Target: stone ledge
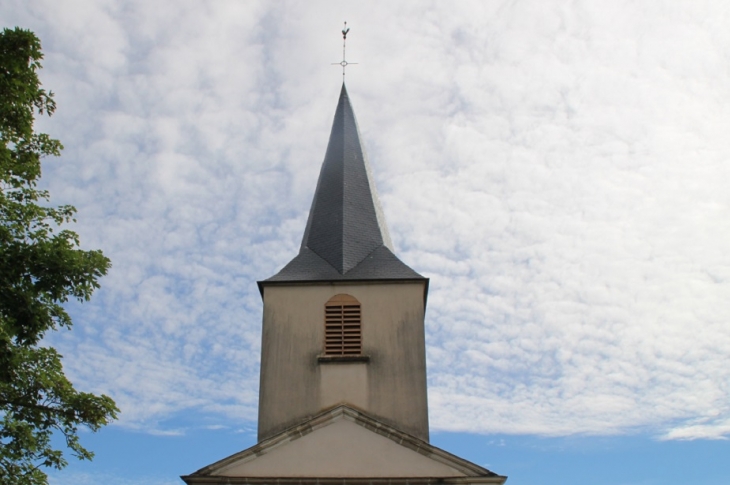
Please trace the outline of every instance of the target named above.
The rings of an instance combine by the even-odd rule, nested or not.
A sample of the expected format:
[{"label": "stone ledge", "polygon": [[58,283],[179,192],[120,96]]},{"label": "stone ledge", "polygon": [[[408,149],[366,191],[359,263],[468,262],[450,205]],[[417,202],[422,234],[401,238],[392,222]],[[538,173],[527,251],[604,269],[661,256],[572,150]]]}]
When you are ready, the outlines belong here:
[{"label": "stone ledge", "polygon": [[360,362],[367,363],[370,361],[370,357],[367,355],[344,355],[340,356],[332,355],[319,355],[317,358],[318,363],[322,364],[333,363],[356,363]]}]

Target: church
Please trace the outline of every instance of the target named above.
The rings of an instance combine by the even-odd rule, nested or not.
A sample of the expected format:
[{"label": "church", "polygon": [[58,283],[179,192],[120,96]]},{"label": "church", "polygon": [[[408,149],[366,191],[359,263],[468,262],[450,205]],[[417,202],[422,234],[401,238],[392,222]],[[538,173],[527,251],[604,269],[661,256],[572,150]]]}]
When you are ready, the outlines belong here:
[{"label": "church", "polygon": [[429,281],[405,264],[395,255],[348,93],[343,82],[330,136],[299,252],[279,273],[258,283],[263,302],[263,319],[257,444],[181,478],[189,485],[206,484],[503,484],[507,478],[431,445],[429,439],[424,321]]}]

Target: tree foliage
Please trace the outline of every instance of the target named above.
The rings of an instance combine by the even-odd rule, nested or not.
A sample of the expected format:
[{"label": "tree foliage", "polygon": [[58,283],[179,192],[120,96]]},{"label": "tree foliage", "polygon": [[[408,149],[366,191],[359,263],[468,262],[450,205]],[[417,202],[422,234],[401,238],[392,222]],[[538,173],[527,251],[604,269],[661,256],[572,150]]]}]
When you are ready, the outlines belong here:
[{"label": "tree foliage", "polygon": [[52,93],[42,89],[38,76],[42,55],[40,41],[32,32],[16,28],[3,30],[0,36],[0,484],[47,484],[44,467],[63,468],[67,463],[61,450],[53,448],[51,438],[55,432],[62,435],[72,454],[82,459],[91,459],[94,455],[79,443],[78,427],[85,426],[95,431],[116,417],[117,409],[111,398],[77,391],[63,373],[60,354],[53,348],[42,346],[42,339],[48,331],[71,326],[72,320],[62,306],[70,297],[85,302],[98,286],[98,279],[107,272],[111,262],[99,251],[81,251],[77,234],[61,226],[74,220],[75,208],[69,205],[48,207],[49,193],[36,187],[41,174],[41,159],[46,156],[58,156],[63,147],[59,141],[34,130],[35,113],[51,115],[56,107]]}]

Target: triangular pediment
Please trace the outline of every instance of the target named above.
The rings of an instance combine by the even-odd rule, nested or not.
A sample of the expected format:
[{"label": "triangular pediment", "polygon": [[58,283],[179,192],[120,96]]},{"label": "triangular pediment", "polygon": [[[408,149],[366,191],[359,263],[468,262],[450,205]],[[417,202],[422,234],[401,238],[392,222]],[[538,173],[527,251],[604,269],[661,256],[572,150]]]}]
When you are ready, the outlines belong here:
[{"label": "triangular pediment", "polygon": [[459,483],[503,483],[506,478],[437,448],[426,442],[384,424],[357,410],[341,405],[322,413],[252,447],[206,467],[183,479],[189,484],[204,483],[264,483],[274,479],[286,482],[307,482],[318,479],[359,482],[365,479],[397,481],[422,477],[424,482]]}]

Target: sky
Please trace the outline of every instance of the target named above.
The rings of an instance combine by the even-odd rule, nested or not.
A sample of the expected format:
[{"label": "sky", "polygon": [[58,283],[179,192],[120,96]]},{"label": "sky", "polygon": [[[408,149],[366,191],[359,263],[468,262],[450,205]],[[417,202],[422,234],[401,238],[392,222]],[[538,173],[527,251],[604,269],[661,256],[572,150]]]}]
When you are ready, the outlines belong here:
[{"label": "sky", "polygon": [[66,148],[60,158],[44,160],[43,183],[54,204],[75,204],[82,247],[103,250],[114,265],[89,303],[69,303],[75,326],[45,339],[63,353],[66,372],[79,389],[111,395],[122,410],[118,422],[82,440],[97,452],[96,460],[51,473],[51,483],[174,484],[184,475],[255,443],[262,302],[255,282],[272,276],[298,252],[342,81],[342,25],[348,21],[347,84],[398,257],[431,280],[426,319],[430,423],[433,443],[509,477],[508,485],[535,483],[659,484],[684,476],[704,485],[725,483],[730,472],[730,252],[730,3],[723,1],[380,1],[4,0],[0,5],[2,26],[29,28],[40,37],[45,55],[40,80],[56,94],[57,113],[37,121],[37,129],[60,139]]}]

